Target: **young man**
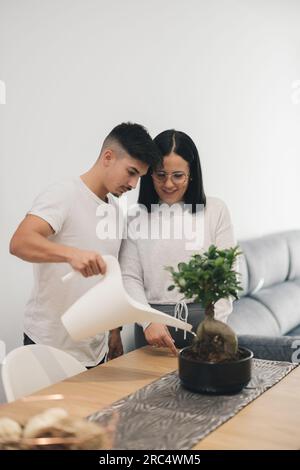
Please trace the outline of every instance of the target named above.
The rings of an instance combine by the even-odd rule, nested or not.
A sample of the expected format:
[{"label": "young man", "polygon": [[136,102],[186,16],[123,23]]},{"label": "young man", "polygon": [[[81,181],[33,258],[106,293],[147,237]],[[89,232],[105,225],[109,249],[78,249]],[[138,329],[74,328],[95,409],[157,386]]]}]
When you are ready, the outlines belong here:
[{"label": "young man", "polygon": [[[105,274],[106,266],[101,255],[109,254],[118,256],[122,236],[104,237],[99,231],[99,215],[102,211],[107,214],[105,220],[110,229],[110,233],[118,233],[116,225],[121,218],[113,216],[119,209],[117,200],[112,194],[118,197],[123,193],[136,187],[139,178],[147,172],[149,165],[155,164],[159,160],[158,150],[145,128],[138,124],[124,123],[114,128],[104,141],[99,157],[91,169],[79,177],[51,185],[35,199],[33,205],[11,239],[10,246],[10,253],[26,261],[33,263],[34,275],[34,287],[25,311],[24,344],[40,343],[53,346],[71,353],[87,367],[94,366],[103,361],[107,351],[107,343],[105,335],[101,334],[80,342],[73,342],[61,323],[61,316],[77,299],[98,282],[97,274]],[[110,331],[108,343],[108,358],[117,357],[123,353],[119,329]],[[75,276],[64,284],[61,279],[72,268],[83,276]],[[101,315],[101,303],[99,303],[99,315]],[[105,210],[114,207],[116,211]]]}]

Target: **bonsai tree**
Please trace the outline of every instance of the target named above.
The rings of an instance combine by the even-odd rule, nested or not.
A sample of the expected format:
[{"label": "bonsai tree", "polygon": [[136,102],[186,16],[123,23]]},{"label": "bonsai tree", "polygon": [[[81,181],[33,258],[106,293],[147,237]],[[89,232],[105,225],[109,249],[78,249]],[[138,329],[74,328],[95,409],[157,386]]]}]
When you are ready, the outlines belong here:
[{"label": "bonsai tree", "polygon": [[205,319],[198,325],[196,335],[191,346],[190,354],[202,361],[215,362],[223,362],[233,360],[238,357],[238,343],[236,335],[232,329],[224,323],[214,318],[214,306],[217,301],[231,296],[237,299],[239,290],[242,290],[238,277],[239,273],[234,270],[234,264],[237,258],[241,253],[238,246],[227,249],[218,249],[215,245],[211,245],[208,250],[203,255],[197,254],[193,255],[188,263],[179,263],[177,272],[173,267],[165,268],[171,273],[174,284],[169,286],[168,290],[173,290],[176,286],[183,295],[188,299],[193,298],[194,302],[199,302],[205,310]]}]

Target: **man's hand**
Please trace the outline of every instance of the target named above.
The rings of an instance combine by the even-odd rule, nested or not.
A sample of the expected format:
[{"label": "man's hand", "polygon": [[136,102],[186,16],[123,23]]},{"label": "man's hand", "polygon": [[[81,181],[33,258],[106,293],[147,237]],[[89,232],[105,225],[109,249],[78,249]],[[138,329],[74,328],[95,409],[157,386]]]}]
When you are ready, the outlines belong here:
[{"label": "man's hand", "polygon": [[151,323],[144,331],[145,337],[148,343],[155,347],[168,347],[175,356],[179,355],[178,354],[177,350],[174,344],[174,341],[168,329],[165,325],[157,323]]},{"label": "man's hand", "polygon": [[75,248],[70,248],[68,255],[68,261],[69,263],[75,271],[79,271],[84,277],[88,277],[100,274],[104,275],[106,271],[106,263],[98,252],[90,251],[83,250]]},{"label": "man's hand", "polygon": [[108,347],[108,352],[107,359],[108,361],[123,355],[123,346],[120,331],[117,327],[117,329],[112,330],[109,332]]}]

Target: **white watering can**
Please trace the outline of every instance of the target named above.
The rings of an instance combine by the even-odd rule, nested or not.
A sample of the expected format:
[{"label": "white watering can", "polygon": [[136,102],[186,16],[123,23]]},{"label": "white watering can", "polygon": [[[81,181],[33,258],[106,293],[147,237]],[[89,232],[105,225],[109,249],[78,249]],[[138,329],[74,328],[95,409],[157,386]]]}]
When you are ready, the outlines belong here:
[{"label": "white watering can", "polygon": [[[63,315],[61,319],[63,324],[70,335],[75,340],[81,340],[112,329],[131,323],[154,322],[176,327],[183,330],[191,332],[192,325],[154,309],[147,305],[141,304],[130,297],[124,289],[120,267],[118,260],[113,256],[107,255],[103,257],[107,266],[106,274],[100,278],[98,284],[91,288],[70,307]],[[82,275],[74,271],[63,277],[62,280],[64,282],[76,275]]]}]

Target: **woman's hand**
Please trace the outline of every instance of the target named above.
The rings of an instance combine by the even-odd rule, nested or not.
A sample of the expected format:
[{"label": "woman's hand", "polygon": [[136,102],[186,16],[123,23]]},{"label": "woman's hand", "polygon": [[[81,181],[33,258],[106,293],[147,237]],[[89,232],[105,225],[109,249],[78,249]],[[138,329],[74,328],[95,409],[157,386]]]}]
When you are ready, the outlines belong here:
[{"label": "woman's hand", "polygon": [[151,323],[144,331],[145,337],[148,343],[155,347],[168,347],[175,356],[179,355],[178,354],[177,350],[174,344],[174,341],[168,329],[165,325],[158,323]]}]

